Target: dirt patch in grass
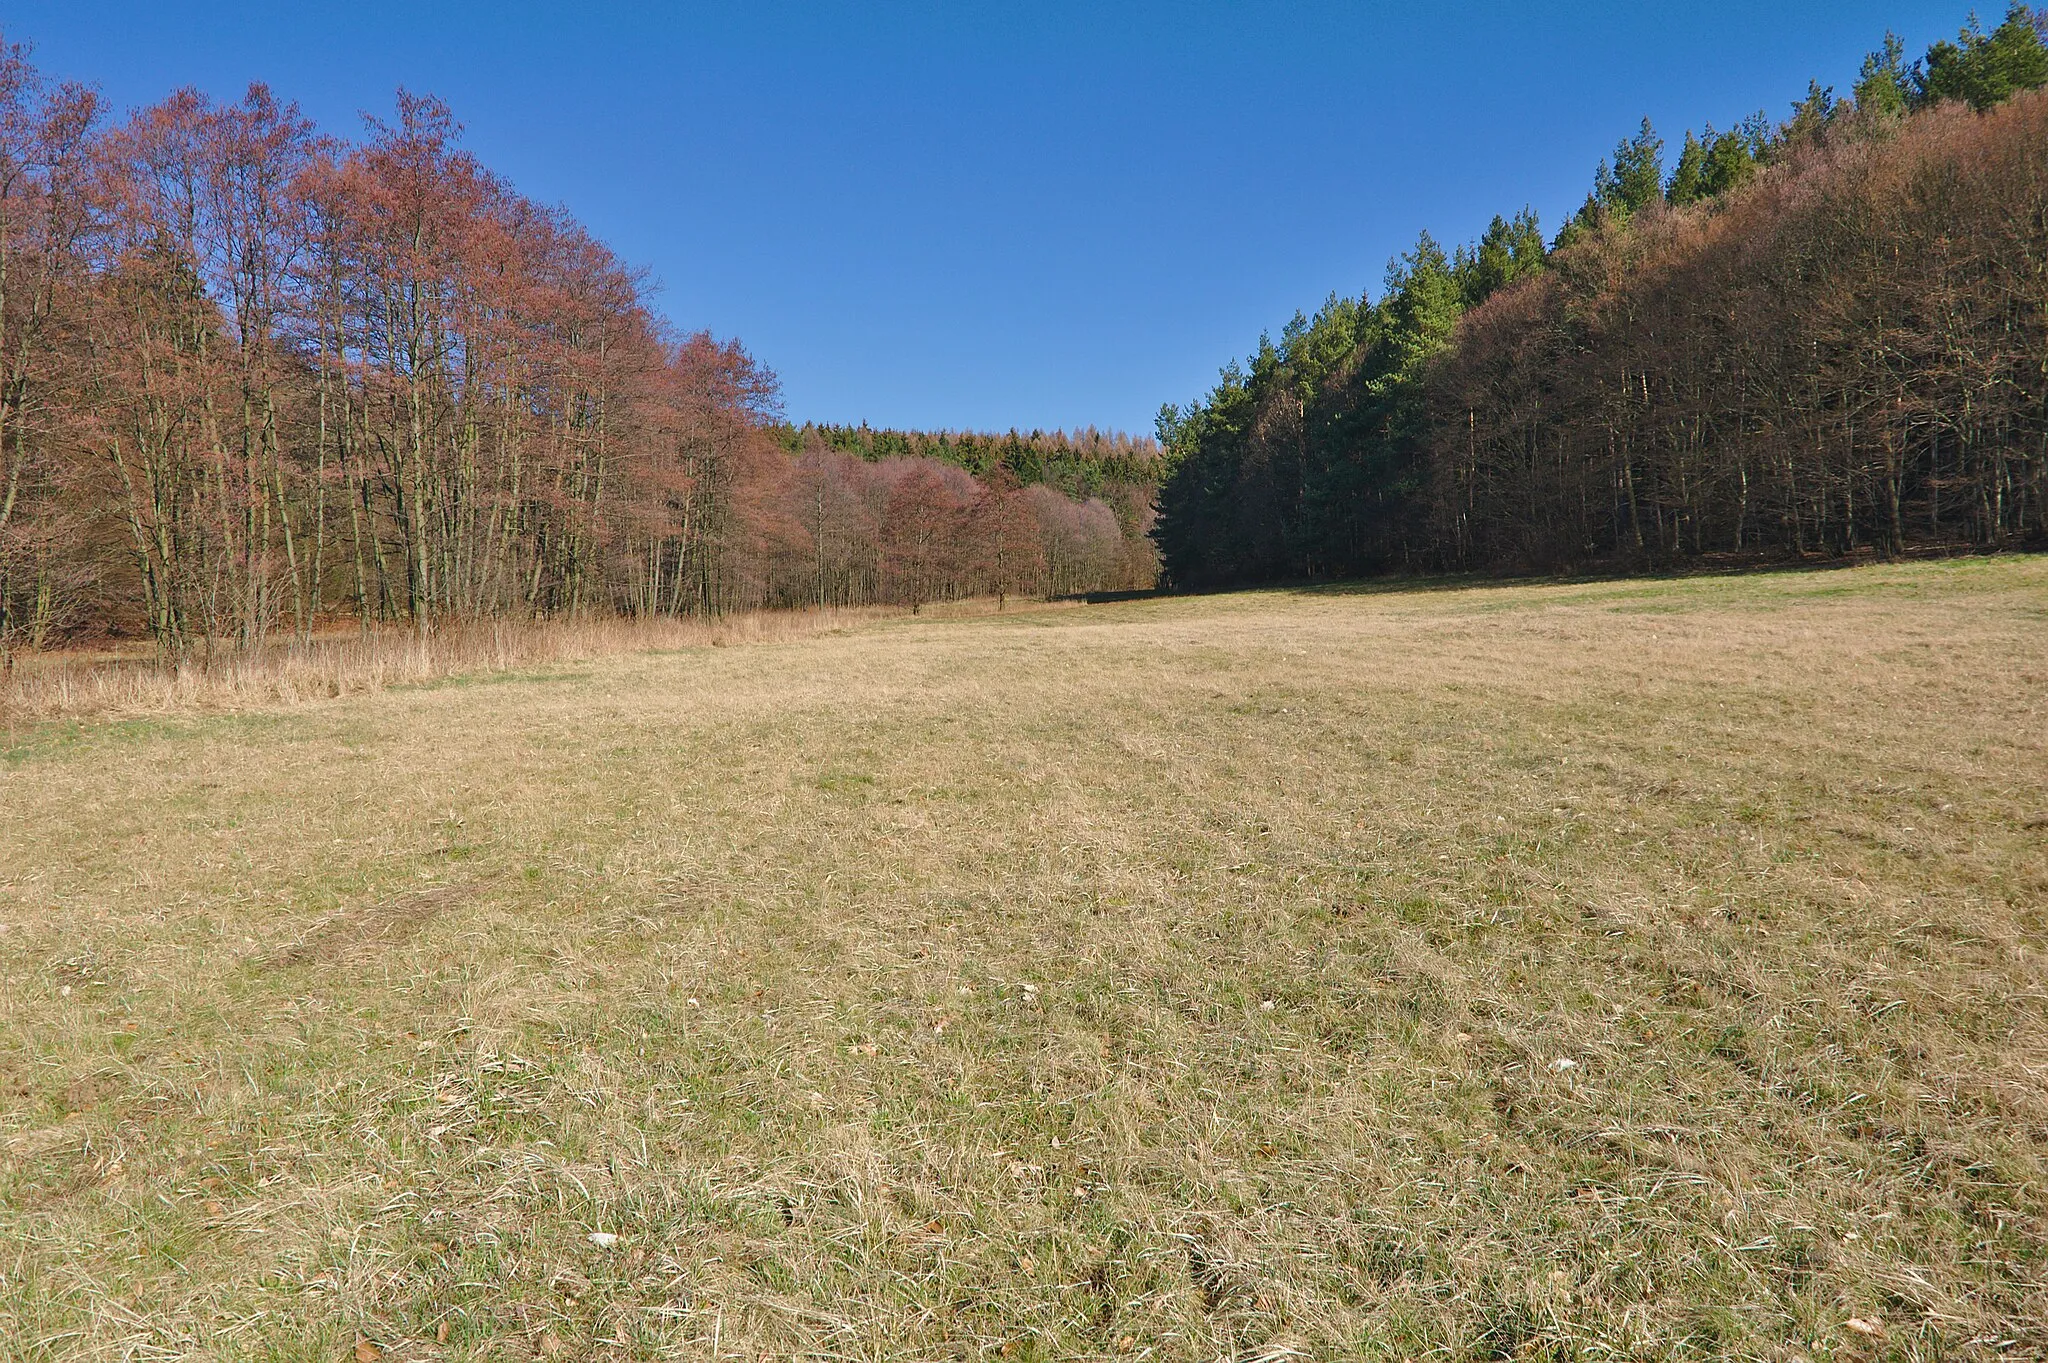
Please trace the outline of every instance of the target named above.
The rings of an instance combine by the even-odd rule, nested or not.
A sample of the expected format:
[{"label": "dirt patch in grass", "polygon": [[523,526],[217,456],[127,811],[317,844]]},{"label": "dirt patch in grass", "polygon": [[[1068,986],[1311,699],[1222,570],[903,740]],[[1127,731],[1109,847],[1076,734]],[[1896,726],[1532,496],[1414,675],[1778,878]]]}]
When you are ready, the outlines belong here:
[{"label": "dirt patch in grass", "polygon": [[378,903],[336,913],[315,923],[291,942],[259,959],[259,969],[278,970],[310,965],[331,965],[358,951],[385,949],[405,942],[445,911],[472,901],[489,888],[489,878],[409,891]]}]

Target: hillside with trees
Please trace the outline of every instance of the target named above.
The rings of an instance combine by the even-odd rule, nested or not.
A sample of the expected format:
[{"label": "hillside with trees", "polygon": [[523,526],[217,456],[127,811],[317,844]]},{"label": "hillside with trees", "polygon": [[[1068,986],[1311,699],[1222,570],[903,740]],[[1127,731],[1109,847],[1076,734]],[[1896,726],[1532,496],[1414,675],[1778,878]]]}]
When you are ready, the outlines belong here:
[{"label": "hillside with trees", "polygon": [[776,377],[737,343],[675,329],[649,306],[639,275],[565,213],[530,201],[463,150],[452,111],[434,99],[400,92],[395,115],[352,144],[325,134],[261,84],[230,105],[189,90],[119,118],[87,86],[46,80],[20,45],[0,45],[0,657],[84,635],[148,635],[166,656],[354,621],[362,627],[516,616],[714,613],[769,605],[905,603],[973,593],[1060,592],[1150,583],[1149,496],[1133,494],[1132,474],[1152,457],[1131,441],[1025,442],[1025,458],[966,461],[950,436],[863,458],[782,425]]},{"label": "hillside with trees", "polygon": [[1088,429],[1020,432],[911,431],[809,422],[778,427],[777,435],[784,448],[795,454],[817,444],[874,461],[890,458],[927,458],[954,465],[982,478],[1000,467],[1020,483],[1046,483],[1076,497],[1104,496],[1125,488],[1151,489],[1157,483],[1164,451],[1152,437]]},{"label": "hillside with trees", "polygon": [[966,431],[908,431],[853,425],[807,424],[776,427],[777,443],[806,470],[836,469],[831,476],[848,485],[890,477],[890,470],[914,464],[930,465],[933,475],[972,499],[976,485],[997,495],[1020,495],[1039,534],[1033,572],[1022,580],[1044,595],[1152,586],[1158,574],[1157,552],[1150,537],[1164,453],[1153,438],[1094,429],[991,433]]},{"label": "hillside with trees", "polygon": [[2016,5],[1993,31],[1972,26],[1908,66],[1896,37],[1868,56],[1849,99],[1815,85],[1782,124],[1755,115],[1731,129],[1688,132],[1668,174],[1662,141],[1647,122],[1600,166],[1587,202],[1548,244],[1533,212],[1496,218],[1476,244],[1446,253],[1428,234],[1391,265],[1378,299],[1331,297],[1313,317],[1298,315],[1196,404],[1162,411],[1158,428],[1169,459],[1157,533],[1170,581],[1182,588],[1394,571],[1539,571],[1668,567],[1705,561],[2031,546],[2048,541],[2048,90],[2048,15]]}]

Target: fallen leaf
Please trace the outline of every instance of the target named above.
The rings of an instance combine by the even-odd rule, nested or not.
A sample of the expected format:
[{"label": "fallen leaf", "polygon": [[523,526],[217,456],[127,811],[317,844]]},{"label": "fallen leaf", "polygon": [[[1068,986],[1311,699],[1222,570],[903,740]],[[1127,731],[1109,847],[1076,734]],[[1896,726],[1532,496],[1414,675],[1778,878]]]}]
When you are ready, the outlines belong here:
[{"label": "fallen leaf", "polygon": [[591,1232],[586,1238],[590,1243],[600,1248],[607,1249],[616,1246],[619,1240],[619,1236],[613,1232]]},{"label": "fallen leaf", "polygon": [[383,1356],[383,1350],[363,1336],[358,1335],[354,1344],[353,1355],[355,1363],[377,1363]]},{"label": "fallen leaf", "polygon": [[451,1326],[449,1320],[443,1319],[437,1326],[435,1332],[436,1343],[445,1345],[449,1340],[451,1332]]},{"label": "fallen leaf", "polygon": [[203,1209],[208,1217],[219,1218],[226,1214],[226,1209],[223,1203],[216,1200],[208,1200],[203,1204]]},{"label": "fallen leaf", "polygon": [[1885,1332],[1881,1324],[1861,1317],[1851,1317],[1845,1322],[1846,1328],[1856,1333],[1872,1338],[1884,1338]]}]

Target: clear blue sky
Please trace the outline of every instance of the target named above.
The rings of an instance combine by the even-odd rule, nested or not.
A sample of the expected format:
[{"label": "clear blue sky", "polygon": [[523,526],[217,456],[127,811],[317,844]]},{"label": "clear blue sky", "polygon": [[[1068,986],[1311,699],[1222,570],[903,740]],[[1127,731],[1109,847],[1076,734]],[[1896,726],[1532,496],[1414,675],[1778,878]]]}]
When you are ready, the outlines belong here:
[{"label": "clear blue sky", "polygon": [[792,418],[930,428],[1096,425],[1146,431],[1159,404],[1200,395],[1223,363],[1331,292],[1377,288],[1386,261],[1425,227],[1448,244],[1474,237],[1492,214],[1534,205],[1549,231],[1583,198],[1596,162],[1647,114],[1674,145],[1685,126],[1785,111],[1813,76],[1846,90],[1864,53],[1892,27],[1915,54],[1962,24],[1965,3],[1827,1],[1200,4],[942,3],[565,3],[332,0],[0,0],[0,22],[51,74],[94,82],[116,106],[144,104],[188,83],[225,100],[262,78],[334,133],[353,136],[400,84],[450,101],[476,154],[532,198],[561,203],[659,283],[658,306],[679,325],[737,336],[782,376]]}]

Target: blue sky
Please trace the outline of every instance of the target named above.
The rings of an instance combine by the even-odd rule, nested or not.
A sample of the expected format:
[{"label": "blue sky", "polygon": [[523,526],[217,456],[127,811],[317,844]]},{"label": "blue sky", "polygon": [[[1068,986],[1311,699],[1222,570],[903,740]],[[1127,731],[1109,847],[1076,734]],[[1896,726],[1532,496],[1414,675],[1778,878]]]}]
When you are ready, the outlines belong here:
[{"label": "blue sky", "polygon": [[612,4],[468,3],[0,0],[6,36],[32,42],[46,72],[95,83],[117,106],[144,104],[188,83],[224,100],[261,78],[336,134],[355,135],[363,111],[386,113],[398,85],[441,95],[467,126],[465,144],[532,198],[563,204],[659,284],[658,307],[680,325],[739,337],[781,376],[791,418],[933,428],[1099,426],[1148,431],[1158,405],[1202,394],[1222,364],[1330,293],[1376,288],[1387,260],[1426,228],[1448,244],[1475,236],[1493,213],[1535,206],[1549,231],[1583,198],[1596,162],[1646,114],[1674,145],[1686,126],[1785,111],[1813,76],[1847,90],[1862,55],[1891,27],[1914,54],[1964,21],[1967,3],[1476,3],[1124,4],[1012,3]]}]

